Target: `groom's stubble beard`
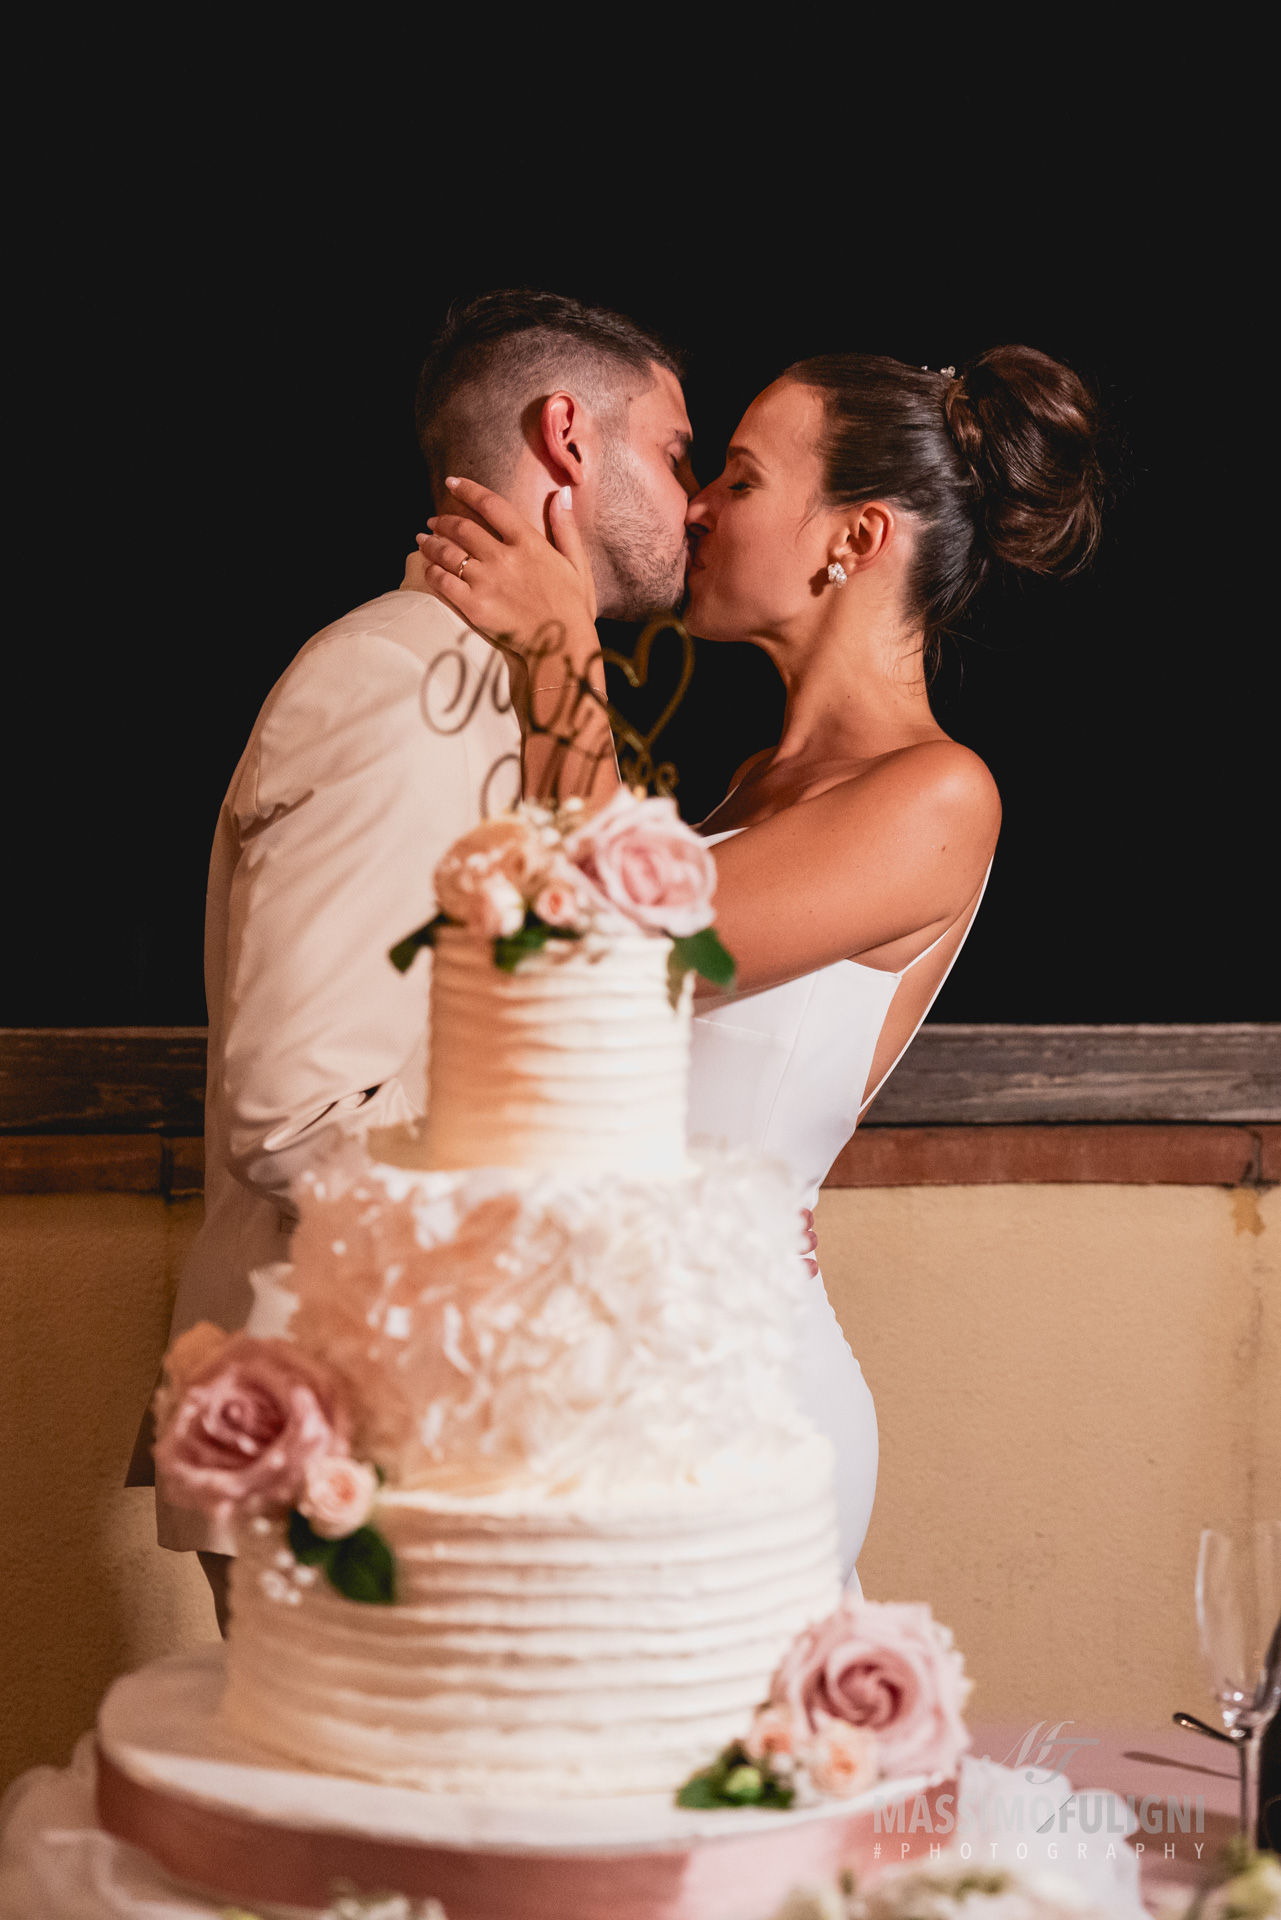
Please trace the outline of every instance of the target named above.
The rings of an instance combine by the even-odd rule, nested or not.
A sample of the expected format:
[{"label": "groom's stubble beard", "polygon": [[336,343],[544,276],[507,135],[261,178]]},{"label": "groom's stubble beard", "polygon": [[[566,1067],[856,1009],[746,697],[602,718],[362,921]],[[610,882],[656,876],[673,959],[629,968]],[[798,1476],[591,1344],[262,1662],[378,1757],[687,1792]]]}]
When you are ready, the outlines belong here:
[{"label": "groom's stubble beard", "polygon": [[677,541],[645,488],[643,472],[627,440],[620,434],[607,440],[596,506],[592,558],[600,616],[616,620],[637,621],[675,609],[684,597],[686,547],[683,527]]}]

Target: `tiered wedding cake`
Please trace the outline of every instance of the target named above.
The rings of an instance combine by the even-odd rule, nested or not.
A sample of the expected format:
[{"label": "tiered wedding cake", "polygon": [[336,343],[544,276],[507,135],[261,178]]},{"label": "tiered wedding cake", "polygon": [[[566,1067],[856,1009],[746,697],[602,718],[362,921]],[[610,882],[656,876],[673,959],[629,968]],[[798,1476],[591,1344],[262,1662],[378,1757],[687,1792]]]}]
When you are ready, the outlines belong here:
[{"label": "tiered wedding cake", "polygon": [[197,1329],[174,1348],[160,1403],[159,1467],[172,1493],[239,1511],[224,1721],[264,1750],[320,1771],[451,1793],[528,1799],[670,1791],[743,1731],[789,1644],[839,1598],[829,1444],[798,1410],[793,1391],[793,1329],[801,1282],[796,1198],[781,1170],[742,1156],[687,1157],[684,1132],[691,965],[723,972],[725,957],[709,934],[712,861],[669,805],[621,795],[603,815],[525,810],[467,836],[436,876],[442,914],[421,936],[434,945],[429,1112],[422,1130],[347,1148],[306,1182],[290,1268],[263,1277],[247,1337]]}]

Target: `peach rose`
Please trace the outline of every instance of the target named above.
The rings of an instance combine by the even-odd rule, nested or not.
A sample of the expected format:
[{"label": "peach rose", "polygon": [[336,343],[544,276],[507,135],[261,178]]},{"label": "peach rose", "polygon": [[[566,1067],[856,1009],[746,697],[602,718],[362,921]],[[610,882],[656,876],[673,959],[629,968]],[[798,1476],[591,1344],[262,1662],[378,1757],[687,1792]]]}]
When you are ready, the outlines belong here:
[{"label": "peach rose", "polygon": [[[329,1367],[284,1340],[258,1340],[241,1333],[208,1346],[207,1356],[159,1408],[162,1420],[155,1449],[157,1475],[173,1504],[205,1510],[225,1519],[235,1511],[288,1507],[300,1491],[309,1461],[347,1450],[353,1425],[342,1386]],[[180,1341],[172,1358],[183,1360]]]},{"label": "peach rose", "polygon": [[303,1493],[297,1502],[298,1509],[310,1522],[315,1533],[326,1539],[340,1539],[356,1531],[368,1518],[377,1496],[379,1483],[374,1468],[341,1454],[309,1460],[305,1468]]},{"label": "peach rose", "polygon": [[538,888],[549,857],[543,838],[532,823],[517,815],[507,815],[483,823],[454,844],[438,864],[434,878],[439,910],[452,920],[492,937],[514,933],[522,924],[527,901]]},{"label": "peach rose", "polygon": [[872,1730],[877,1736],[883,1770],[888,1777],[913,1772],[948,1772],[971,1742],[961,1712],[971,1687],[950,1632],[934,1620],[928,1604],[874,1603],[851,1597],[826,1619],[804,1633],[782,1661],[771,1685],[771,1702],[788,1707],[815,1732],[828,1718]]},{"label": "peach rose", "polygon": [[681,937],[700,931],[712,922],[716,869],[711,850],[679,817],[674,801],[664,798],[639,798],[628,789],[620,789],[606,806],[570,835],[565,850],[609,903],[633,922],[649,930]]},{"label": "peach rose", "polygon": [[878,1778],[880,1749],[877,1737],[869,1728],[827,1718],[806,1742],[801,1754],[810,1782],[819,1794],[834,1797],[850,1797],[872,1787]]}]

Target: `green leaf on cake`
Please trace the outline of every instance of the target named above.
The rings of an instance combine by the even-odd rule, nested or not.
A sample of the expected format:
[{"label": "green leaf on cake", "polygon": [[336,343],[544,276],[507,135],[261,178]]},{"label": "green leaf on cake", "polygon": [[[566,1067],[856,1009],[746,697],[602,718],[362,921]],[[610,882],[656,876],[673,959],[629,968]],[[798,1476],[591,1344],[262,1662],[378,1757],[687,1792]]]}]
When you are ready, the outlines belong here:
[{"label": "green leaf on cake", "polygon": [[446,915],[438,913],[433,918],[390,949],[389,957],[393,965],[401,972],[408,971],[421,947],[434,945],[437,931],[443,926],[451,924]]},{"label": "green leaf on cake", "polygon": [[736,1741],[722,1751],[712,1765],[693,1775],[676,1793],[676,1805],[695,1810],[750,1806],[783,1811],[794,1802],[795,1791],[791,1781],[776,1774],[767,1760],[753,1762],[740,1740]]},{"label": "green leaf on cake", "polygon": [[681,1807],[699,1810],[715,1808],[724,1804],[712,1770],[696,1773],[676,1794],[676,1804]]},{"label": "green leaf on cake", "polygon": [[331,1585],[348,1599],[367,1604],[392,1605],[395,1599],[395,1568],[394,1557],[385,1539],[373,1527],[365,1526],[333,1544],[333,1552],[325,1570]]},{"label": "green leaf on cake", "polygon": [[288,1545],[296,1560],[305,1565],[324,1565],[338,1544],[315,1533],[305,1516],[296,1510],[291,1510],[288,1519]]},{"label": "green leaf on cake", "polygon": [[293,1509],[288,1516],[287,1532],[290,1549],[298,1563],[322,1567],[330,1584],[347,1599],[366,1604],[389,1605],[395,1601],[395,1561],[387,1541],[372,1526],[363,1526],[342,1539],[328,1539],[316,1533],[304,1515]]},{"label": "green leaf on cake", "polygon": [[736,973],[735,962],[711,926],[692,935],[673,938],[672,963],[683,972],[694,971],[713,984],[727,991],[733,989]]},{"label": "green leaf on cake", "polygon": [[503,971],[513,972],[523,959],[539,951],[552,939],[567,940],[579,939],[581,935],[573,929],[551,926],[539,919],[532,911],[527,911],[523,926],[512,935],[495,937],[494,944],[495,964]]}]

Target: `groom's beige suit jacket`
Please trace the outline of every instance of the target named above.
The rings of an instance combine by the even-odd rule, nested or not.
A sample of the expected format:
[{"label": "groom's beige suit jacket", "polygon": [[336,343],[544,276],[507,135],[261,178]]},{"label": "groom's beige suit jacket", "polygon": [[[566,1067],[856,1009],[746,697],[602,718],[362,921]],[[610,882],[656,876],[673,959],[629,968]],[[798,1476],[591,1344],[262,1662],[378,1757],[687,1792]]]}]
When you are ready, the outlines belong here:
[{"label": "groom's beige suit jacket", "polygon": [[[172,1334],[206,1318],[231,1331],[244,1324],[252,1305],[249,1272],[287,1257],[294,1212],[290,1188],[336,1126],[386,1125],[423,1114],[426,1098],[427,955],[403,976],[389,963],[388,948],[433,916],[433,867],[456,837],[519,795],[519,738],[501,658],[439,600],[419,591],[393,591],[349,614],[310,640],[270,692],[220,811],[209,873],[205,965],[209,1017],[205,1221],[180,1277]],[[232,1542],[202,1516],[172,1508],[158,1495],[158,1532],[163,1546],[230,1551]]]}]

